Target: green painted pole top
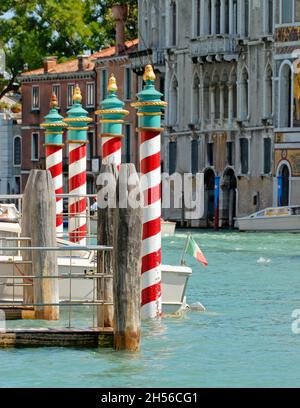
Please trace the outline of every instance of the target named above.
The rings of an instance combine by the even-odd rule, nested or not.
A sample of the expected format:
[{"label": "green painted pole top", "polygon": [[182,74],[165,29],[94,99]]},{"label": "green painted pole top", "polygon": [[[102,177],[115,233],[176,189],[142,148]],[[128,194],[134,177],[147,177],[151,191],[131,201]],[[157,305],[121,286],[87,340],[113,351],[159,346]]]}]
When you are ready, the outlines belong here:
[{"label": "green painted pole top", "polygon": [[63,130],[66,126],[66,124],[63,120],[63,118],[58,112],[58,104],[56,96],[54,92],[51,97],[50,104],[50,110],[48,114],[44,117],[45,121],[40,126],[45,129],[45,144],[62,144],[62,136]]}]

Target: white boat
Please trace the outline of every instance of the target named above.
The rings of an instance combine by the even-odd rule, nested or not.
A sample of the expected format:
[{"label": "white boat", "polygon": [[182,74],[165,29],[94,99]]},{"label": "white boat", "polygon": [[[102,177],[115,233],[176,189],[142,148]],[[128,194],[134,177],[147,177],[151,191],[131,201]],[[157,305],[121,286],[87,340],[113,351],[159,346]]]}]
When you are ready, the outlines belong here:
[{"label": "white boat", "polygon": [[[176,226],[176,222],[170,221],[166,221],[162,219],[161,220],[161,235],[163,236],[161,237],[174,235]],[[90,235],[97,234],[97,216],[95,215],[91,215],[90,222]]]},{"label": "white boat", "polygon": [[161,231],[162,237],[166,236],[170,236],[175,234],[176,222],[170,221],[166,221],[162,219],[161,220]]},{"label": "white boat", "polygon": [[260,211],[254,213],[248,216],[239,218],[236,219],[237,225],[240,231],[263,231],[296,232],[300,232],[300,206],[285,206],[283,207],[270,207]]},{"label": "white boat", "polygon": [[[95,293],[96,280],[92,277],[96,270],[96,265],[90,254],[88,257],[64,256],[57,257],[58,267],[58,272],[61,278],[59,280],[59,291],[60,301],[68,301],[70,298],[70,271],[73,278],[77,275],[85,275],[85,278],[80,278],[71,279],[71,297],[72,301],[80,301],[87,300],[92,301]],[[186,301],[185,294],[188,280],[192,274],[191,268],[184,266],[180,266],[162,265],[162,306],[164,314],[174,314],[185,310],[186,306]],[[22,302],[23,298],[23,283],[30,284],[32,280],[24,278],[14,279],[11,277],[21,276],[25,274],[21,255],[12,256],[0,255],[0,302],[5,302],[9,301]],[[13,282],[18,285],[13,286]]]}]

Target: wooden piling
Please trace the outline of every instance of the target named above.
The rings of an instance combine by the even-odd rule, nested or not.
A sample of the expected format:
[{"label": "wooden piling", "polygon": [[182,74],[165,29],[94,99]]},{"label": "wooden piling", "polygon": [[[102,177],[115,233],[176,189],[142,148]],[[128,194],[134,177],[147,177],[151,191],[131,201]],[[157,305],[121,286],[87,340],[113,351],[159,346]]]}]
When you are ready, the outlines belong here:
[{"label": "wooden piling", "polygon": [[[24,195],[25,203],[26,204],[23,208],[23,224],[26,225],[26,233],[30,232],[32,246],[47,247],[56,246],[56,202],[54,186],[50,172],[46,170],[32,170],[28,180]],[[33,275],[42,277],[49,276],[58,276],[57,256],[55,251],[32,251],[32,267]],[[59,298],[58,279],[34,279],[33,286],[34,290],[33,293],[34,303],[59,303]],[[36,318],[40,319],[55,320],[59,319],[59,306],[35,306]]]},{"label": "wooden piling", "polygon": [[115,268],[114,285],[114,344],[115,350],[140,351],[141,323],[141,294],[140,281],[142,237],[142,206],[140,205],[133,207],[130,201],[132,193],[139,198],[141,197],[141,191],[139,181],[134,164],[121,164],[117,188],[117,206],[115,228],[116,244],[113,251]]},{"label": "wooden piling", "polygon": [[[101,202],[109,200],[109,196],[114,202],[116,198],[116,181],[118,176],[118,170],[116,165],[112,164],[102,164],[100,172],[96,182],[98,191],[105,187],[107,193],[99,195],[97,200],[98,204],[97,215],[97,241],[98,245],[102,245],[115,246],[115,231],[114,226],[116,214],[116,209],[108,203],[107,207],[102,208]],[[97,273],[114,275],[113,252],[111,251],[102,251],[98,252],[97,261]],[[114,324],[114,311],[112,305],[99,305],[97,315],[98,327],[108,327],[112,328]],[[103,299],[108,302],[113,302],[113,283],[112,279],[99,278],[97,281],[97,299]],[[106,184],[107,181],[106,174],[111,175],[115,182]]]}]

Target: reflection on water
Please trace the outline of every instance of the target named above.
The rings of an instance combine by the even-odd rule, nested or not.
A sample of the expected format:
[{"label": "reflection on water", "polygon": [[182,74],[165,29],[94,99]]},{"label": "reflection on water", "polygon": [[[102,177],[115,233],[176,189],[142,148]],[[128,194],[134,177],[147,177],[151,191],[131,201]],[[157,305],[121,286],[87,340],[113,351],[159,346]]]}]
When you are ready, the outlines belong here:
[{"label": "reflection on water", "polygon": [[[166,318],[161,321],[144,322],[142,329],[142,351],[138,353],[116,352],[110,349],[83,350],[58,348],[44,349],[14,349],[0,350],[0,386],[69,387],[162,387],[225,386],[229,387],[250,386],[262,387],[281,386],[298,386],[300,379],[300,336],[291,332],[291,312],[300,306],[300,251],[300,234],[264,234],[197,232],[191,231],[208,259],[209,265],[206,270],[191,257],[186,257],[187,263],[193,267],[193,275],[189,282],[187,297],[189,303],[201,302],[206,308],[206,312],[192,311],[179,318]],[[163,257],[165,263],[178,264],[187,231],[181,230],[175,237],[166,237],[163,242]],[[84,326],[92,324],[92,314],[75,309],[73,313],[74,324]],[[67,325],[67,311],[63,309],[61,325]],[[8,322],[10,327],[18,325],[29,326],[26,322]],[[51,321],[48,326],[55,327],[59,323]],[[41,322],[32,322],[30,326],[40,326]]]}]

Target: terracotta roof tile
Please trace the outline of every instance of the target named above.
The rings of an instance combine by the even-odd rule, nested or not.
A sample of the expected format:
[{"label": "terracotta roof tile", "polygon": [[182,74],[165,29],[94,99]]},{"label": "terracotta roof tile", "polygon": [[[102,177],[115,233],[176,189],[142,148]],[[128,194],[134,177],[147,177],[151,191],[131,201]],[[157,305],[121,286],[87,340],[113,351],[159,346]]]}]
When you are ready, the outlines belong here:
[{"label": "terracotta roof tile", "polygon": [[[86,62],[85,71],[90,71],[94,69],[95,64],[93,61],[96,59],[109,57],[115,55],[115,46],[111,46],[93,54],[88,57]],[[57,74],[61,73],[74,72],[78,71],[78,59],[73,59],[56,65],[47,72],[50,74]],[[44,68],[40,68],[35,70],[23,72],[21,75],[22,76],[40,75],[44,74]],[[134,47],[138,44],[138,39],[125,42],[125,45],[127,49]]]}]

